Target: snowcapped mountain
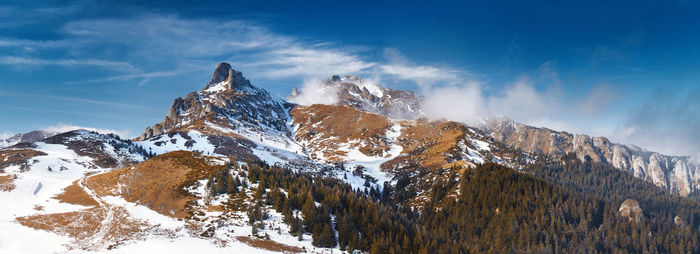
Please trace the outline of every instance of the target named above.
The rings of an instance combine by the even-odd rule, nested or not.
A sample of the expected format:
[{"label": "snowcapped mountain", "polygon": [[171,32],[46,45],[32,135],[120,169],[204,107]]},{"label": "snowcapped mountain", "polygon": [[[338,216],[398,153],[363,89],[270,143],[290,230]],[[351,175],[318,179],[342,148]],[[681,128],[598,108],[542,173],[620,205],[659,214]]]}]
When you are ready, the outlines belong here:
[{"label": "snowcapped mountain", "polygon": [[[477,128],[450,121],[429,121],[420,119],[424,114],[420,108],[422,97],[410,91],[393,90],[354,76],[333,76],[322,82],[321,89],[332,89],[337,97],[335,104],[303,106],[287,102],[303,96],[304,92],[294,89],[286,100],[276,98],[263,89],[257,88],[227,63],[220,63],[209,81],[201,90],[176,99],[162,122],[146,129],[138,143],[157,153],[182,149],[204,151],[208,153],[252,159],[261,159],[274,164],[327,166],[362,167],[371,172],[372,179],[396,180],[403,168],[416,167],[434,169],[491,161],[517,168],[522,167],[539,156],[560,157],[572,151],[583,161],[588,155],[593,161],[607,163],[675,193],[687,195],[700,188],[700,177],[697,164],[685,157],[667,156],[630,146],[613,143],[603,137],[589,137],[527,126],[502,118],[497,118]],[[433,156],[427,156],[425,151],[434,151]],[[454,131],[453,137],[446,136],[449,131]]]},{"label": "snowcapped mountain", "polygon": [[139,144],[158,154],[178,150],[189,150],[225,156],[234,156],[241,161],[262,159],[272,164],[279,162],[285,164],[309,164],[302,147],[294,141],[292,130],[288,124],[291,120],[289,111],[293,105],[273,96],[265,90],[253,86],[240,72],[233,70],[228,63],[221,63],[217,67],[210,82],[200,90],[189,94],[184,98],[176,98],[163,121],[155,126],[146,128],[145,132],[137,139]]},{"label": "snowcapped mountain", "polygon": [[[412,91],[406,90],[396,90],[385,88],[371,81],[353,76],[346,76],[342,77],[334,75],[321,83],[321,89],[326,89],[334,92],[331,94],[337,96],[337,101],[336,105],[341,105],[353,107],[365,111],[373,113],[381,114],[393,119],[415,119],[425,115],[421,109],[420,104],[422,97]],[[288,101],[294,101],[299,97],[304,96],[304,92],[294,88],[292,92],[287,98]]]},{"label": "snowcapped mountain", "polygon": [[[557,159],[572,151],[580,159],[608,163],[673,192],[688,196],[700,186],[697,166],[684,157],[665,156],[631,146],[615,144],[602,137],[589,137],[527,126],[500,117],[479,128],[448,120],[428,120],[420,107],[423,98],[413,92],[388,89],[367,80],[351,76],[333,76],[321,83],[321,88],[332,90],[337,98],[333,104],[298,105],[290,102],[311,91],[295,90],[285,101],[254,85],[228,63],[219,63],[209,81],[199,90],[175,99],[162,122],[148,128],[135,140],[124,140],[115,135],[79,130],[62,133],[35,132],[16,136],[3,142],[9,146],[0,149],[0,202],[14,206],[0,206],[0,227],[25,236],[11,236],[9,248],[0,244],[5,249],[39,252],[62,252],[73,250],[101,252],[111,249],[123,253],[166,246],[211,252],[305,252],[324,253],[341,251],[336,247],[317,248],[305,231],[293,233],[301,225],[298,218],[310,209],[323,209],[314,195],[299,191],[299,187],[281,186],[260,180],[262,171],[275,172],[278,181],[293,177],[307,188],[325,177],[350,185],[340,188],[348,195],[354,191],[380,199],[392,190],[402,190],[400,207],[419,208],[432,205],[438,188],[449,186],[445,192],[455,190],[456,177],[487,161],[521,170],[539,159]],[[284,208],[284,197],[297,207],[304,203],[304,208]],[[27,237],[44,241],[36,246],[26,242]],[[328,215],[328,225],[338,223],[334,216]],[[337,196],[320,197],[332,203]]]},{"label": "snowcapped mountain", "polygon": [[[212,79],[199,91],[191,93],[184,98],[175,99],[165,119],[160,123],[148,128],[138,139],[138,144],[157,154],[180,150],[198,151],[208,155],[233,156],[239,160],[258,159],[271,164],[277,164],[309,171],[317,171],[345,178],[357,188],[368,186],[382,187],[385,182],[396,182],[399,177],[416,173],[410,169],[418,167],[428,175],[453,166],[467,167],[490,160],[520,168],[529,156],[496,143],[481,130],[451,121],[402,120],[403,116],[411,119],[422,115],[419,104],[421,97],[412,92],[387,89],[365,80],[351,76],[342,77],[334,76],[324,82],[323,86],[337,89],[338,102],[333,105],[318,105],[306,106],[296,105],[271,95],[265,90],[255,87],[228,63],[220,63],[214,72]],[[419,188],[422,193],[431,185],[426,185]],[[287,99],[294,99],[294,94]]]},{"label": "snowcapped mountain", "polygon": [[54,135],[59,134],[56,132],[40,130],[36,131],[31,131],[26,133],[14,135],[6,139],[0,139],[0,148],[7,147],[15,145],[19,143],[28,142],[34,142]]}]

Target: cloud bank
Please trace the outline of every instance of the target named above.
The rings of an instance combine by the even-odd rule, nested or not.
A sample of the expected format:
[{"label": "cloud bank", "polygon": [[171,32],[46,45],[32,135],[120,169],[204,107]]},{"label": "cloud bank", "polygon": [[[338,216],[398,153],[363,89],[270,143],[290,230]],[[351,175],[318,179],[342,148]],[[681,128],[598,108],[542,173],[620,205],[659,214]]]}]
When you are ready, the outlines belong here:
[{"label": "cloud bank", "polygon": [[290,102],[302,105],[325,104],[334,104],[338,102],[338,89],[334,86],[328,86],[322,85],[321,79],[306,79],[303,83],[300,89],[301,93],[294,97],[290,98]]}]

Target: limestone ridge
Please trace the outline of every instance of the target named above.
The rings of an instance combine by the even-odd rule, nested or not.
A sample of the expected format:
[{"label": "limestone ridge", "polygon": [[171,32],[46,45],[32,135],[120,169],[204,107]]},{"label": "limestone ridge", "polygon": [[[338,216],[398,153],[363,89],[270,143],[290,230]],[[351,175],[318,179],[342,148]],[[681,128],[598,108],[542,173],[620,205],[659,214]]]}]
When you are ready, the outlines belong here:
[{"label": "limestone ridge", "polygon": [[650,151],[635,146],[614,143],[603,137],[592,137],[585,135],[554,131],[546,128],[531,127],[505,118],[500,118],[488,123],[488,129],[494,138],[498,141],[525,152],[535,154],[540,153],[551,156],[559,157],[571,152],[575,153],[578,159],[583,160],[589,158],[593,161],[611,164],[616,168],[630,173],[637,177],[652,183],[671,192],[686,196],[691,193],[700,190],[700,165],[695,163],[686,156],[669,156]]},{"label": "limestone ridge", "polygon": [[200,120],[207,120],[211,122],[221,122],[227,127],[234,127],[238,125],[246,125],[252,128],[271,128],[280,132],[286,132],[287,111],[285,102],[272,96],[265,90],[252,86],[250,81],[239,71],[234,70],[229,63],[220,63],[215,70],[210,81],[203,89],[189,94],[183,98],[179,97],[174,100],[165,118],[162,122],[146,128],[144,132],[137,140],[142,140],[187,127],[192,129],[194,124]]}]

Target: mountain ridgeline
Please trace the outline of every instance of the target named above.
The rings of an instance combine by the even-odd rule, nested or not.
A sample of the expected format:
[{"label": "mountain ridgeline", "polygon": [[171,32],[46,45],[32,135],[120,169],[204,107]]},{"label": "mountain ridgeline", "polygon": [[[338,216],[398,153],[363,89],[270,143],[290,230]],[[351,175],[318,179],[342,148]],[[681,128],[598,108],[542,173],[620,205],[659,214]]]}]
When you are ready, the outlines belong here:
[{"label": "mountain ridgeline", "polygon": [[210,246],[244,252],[266,251],[290,253],[310,252],[429,253],[700,253],[699,166],[686,157],[667,156],[631,146],[612,143],[604,137],[592,137],[527,126],[502,117],[478,127],[447,120],[429,120],[420,106],[424,98],[414,92],[388,89],[358,77],[333,75],[319,86],[337,96],[332,104],[299,105],[292,102],[314,92],[295,89],[285,100],[255,86],[228,63],[219,63],[208,82],[201,89],[174,100],[164,119],[133,140],[82,130],[60,133],[35,132],[6,139],[0,149],[0,202],[16,203],[0,209],[0,227],[22,227],[51,232],[72,239],[63,249],[102,251],[150,241],[197,243],[203,240]]}]

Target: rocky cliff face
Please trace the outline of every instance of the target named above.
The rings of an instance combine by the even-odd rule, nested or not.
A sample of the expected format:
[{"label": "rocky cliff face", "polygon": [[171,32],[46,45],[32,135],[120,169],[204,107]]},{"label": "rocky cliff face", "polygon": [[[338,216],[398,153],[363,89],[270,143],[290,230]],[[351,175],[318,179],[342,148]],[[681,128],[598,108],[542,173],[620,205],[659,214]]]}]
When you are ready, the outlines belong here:
[{"label": "rocky cliff face", "polygon": [[609,163],[621,170],[627,171],[634,175],[672,192],[686,196],[700,187],[700,166],[692,161],[687,157],[663,155],[634,146],[613,143],[604,137],[591,137],[587,135],[580,135],[554,131],[544,128],[537,128],[520,124],[504,118],[500,118],[490,123],[488,127],[495,139],[528,153],[540,153],[553,156],[560,156],[573,151],[580,160],[590,159],[597,162]]},{"label": "rocky cliff face", "polygon": [[[368,112],[384,115],[393,119],[414,119],[425,115],[420,108],[422,97],[411,91],[405,90],[395,90],[382,87],[368,80],[353,76],[346,76],[342,77],[334,75],[321,83],[323,88],[333,88],[337,93],[337,105],[341,105],[353,107]],[[299,96],[305,92],[294,88],[287,100],[293,101],[295,97]]]}]

